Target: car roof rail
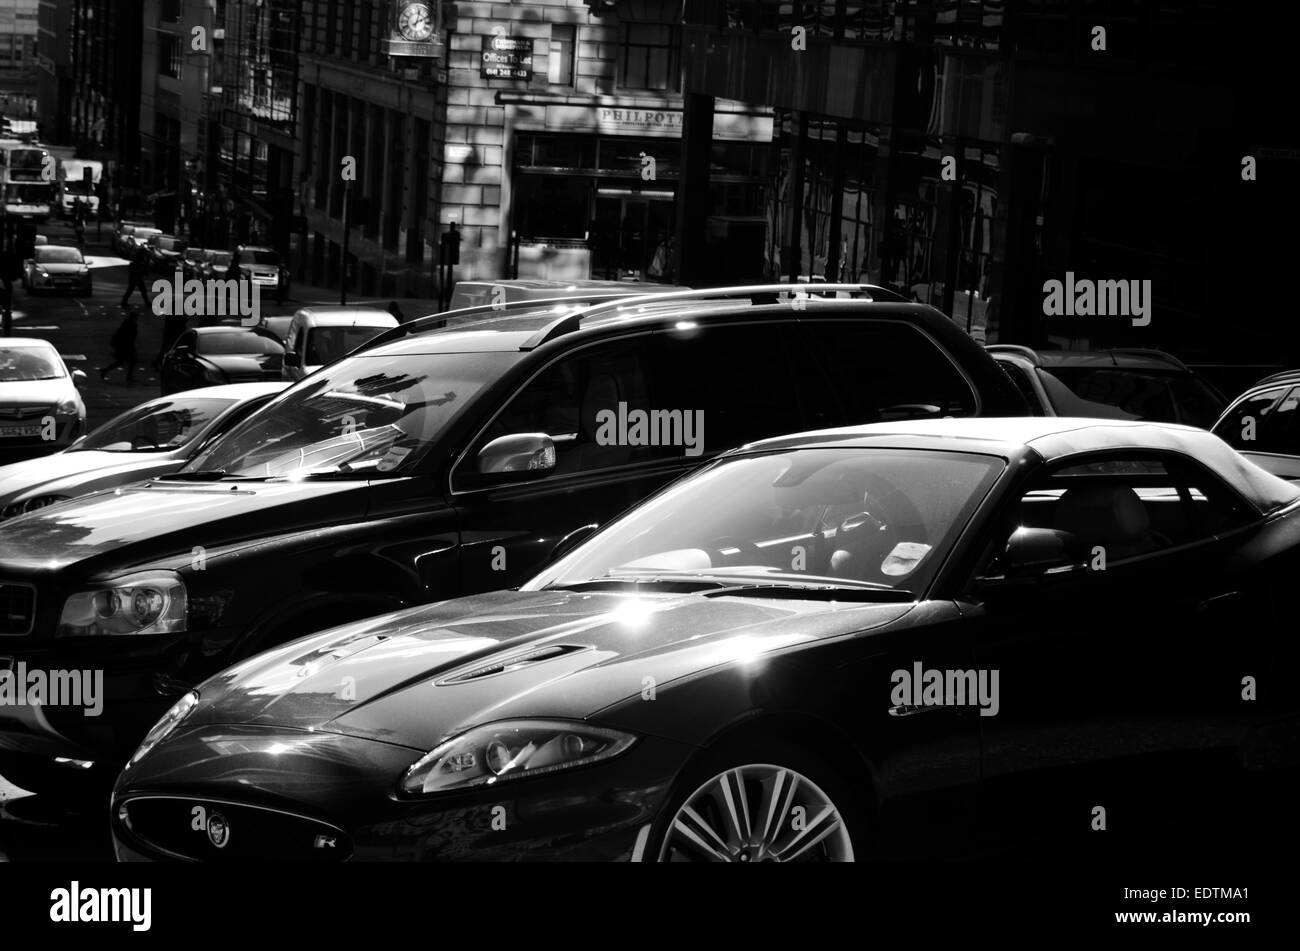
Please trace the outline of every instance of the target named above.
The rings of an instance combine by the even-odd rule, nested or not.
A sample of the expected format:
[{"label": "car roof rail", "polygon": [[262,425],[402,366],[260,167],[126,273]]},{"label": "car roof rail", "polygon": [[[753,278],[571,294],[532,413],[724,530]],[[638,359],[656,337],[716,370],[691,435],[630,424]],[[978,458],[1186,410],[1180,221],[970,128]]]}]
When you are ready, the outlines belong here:
[{"label": "car roof rail", "polygon": [[1122,354],[1146,357],[1163,361],[1186,371],[1191,372],[1187,366],[1178,358],[1164,351],[1152,348],[1110,348],[1104,352],[1115,354]]},{"label": "car roof rail", "polygon": [[1031,348],[1023,345],[1007,344],[991,344],[984,347],[987,353],[994,354],[1001,353],[1019,356],[1029,361],[1035,366],[1041,366],[1041,361],[1037,352]]},{"label": "car roof rail", "polygon": [[852,295],[870,295],[872,300],[891,303],[914,303],[909,299],[889,288],[868,284],[840,284],[803,282],[795,284],[748,285],[653,293],[634,296],[625,296],[579,309],[574,313],[561,318],[529,339],[520,349],[534,349],[550,341],[580,328],[582,320],[607,312],[649,304],[688,303],[694,301],[746,298],[756,305],[778,302],[779,295],[787,294],[794,298],[823,297],[840,293]]},{"label": "car roof rail", "polygon": [[411,320],[389,329],[366,342],[361,349],[365,349],[408,336],[445,328],[448,322],[453,319],[483,314],[506,316],[513,311],[545,310],[550,306],[565,305],[581,305],[630,296],[625,293],[602,291],[598,292],[539,299],[520,300],[481,305],[440,312]]}]

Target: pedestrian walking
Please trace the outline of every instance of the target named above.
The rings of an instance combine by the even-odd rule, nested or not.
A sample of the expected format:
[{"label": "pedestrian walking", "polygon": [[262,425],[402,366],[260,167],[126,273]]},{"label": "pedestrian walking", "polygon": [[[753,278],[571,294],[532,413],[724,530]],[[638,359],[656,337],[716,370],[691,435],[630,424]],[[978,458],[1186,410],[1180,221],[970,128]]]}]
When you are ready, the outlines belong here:
[{"label": "pedestrian walking", "polygon": [[151,302],[149,298],[146,283],[148,272],[147,256],[143,248],[136,248],[133,252],[129,266],[127,286],[121,301],[121,307],[127,307],[132,293],[138,288],[146,306],[150,306]]},{"label": "pedestrian walking", "polygon": [[115,361],[99,370],[101,382],[106,380],[108,373],[121,367],[125,367],[125,382],[129,384],[133,383],[136,357],[136,342],[138,334],[138,309],[131,308],[111,337],[110,344]]}]

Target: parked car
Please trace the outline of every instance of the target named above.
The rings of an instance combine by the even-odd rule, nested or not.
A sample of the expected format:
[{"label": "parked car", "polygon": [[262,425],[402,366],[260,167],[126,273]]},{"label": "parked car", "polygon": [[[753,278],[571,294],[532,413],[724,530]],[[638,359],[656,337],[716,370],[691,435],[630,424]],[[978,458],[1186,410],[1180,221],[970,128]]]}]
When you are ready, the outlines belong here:
[{"label": "parked car", "polygon": [[292,317],[285,338],[284,379],[295,381],[341,358],[384,331],[398,326],[398,321],[388,311],[365,307],[312,307],[298,310]]},{"label": "parked car", "polygon": [[21,280],[23,287],[33,293],[40,291],[74,291],[85,297],[93,294],[93,278],[89,267],[82,253],[78,248],[52,245],[44,245],[34,248],[33,257],[24,262]]},{"label": "parked car", "polygon": [[[103,714],[93,721],[51,708],[45,727],[0,727],[0,772],[33,792],[111,776],[163,710],[197,683],[234,661],[326,626],[412,605],[522,583],[540,568],[560,540],[587,524],[607,521],[676,477],[745,442],[785,432],[916,415],[1024,415],[1024,402],[989,356],[939,312],[923,304],[783,297],[781,288],[719,289],[665,297],[655,306],[618,300],[559,310],[525,303],[472,327],[421,332],[418,320],[387,332],[396,336],[306,377],[199,453],[177,474],[23,515],[4,524],[0,590],[15,593],[4,653],[61,667],[105,669]],[[108,598],[100,621],[84,618],[86,599]],[[109,611],[108,604],[147,604],[143,613]],[[233,328],[189,331],[194,339]],[[201,570],[194,568],[195,546],[205,552]],[[131,652],[113,648],[129,635]],[[70,770],[62,760],[95,765]],[[651,410],[657,435],[646,432]]]},{"label": "parked car", "polygon": [[248,382],[267,382],[281,379],[284,347],[277,339],[256,327],[249,328],[226,324],[190,328],[182,334],[164,357],[160,372],[162,394],[167,395],[199,387]]},{"label": "parked car", "polygon": [[452,310],[502,303],[512,303],[562,297],[586,291],[593,291],[617,295],[633,296],[663,292],[687,290],[678,286],[625,281],[599,280],[584,280],[566,281],[542,279],[504,279],[500,280],[464,280],[456,282],[449,305]]},{"label": "parked car", "polygon": [[[1037,840],[1078,820],[1060,816],[1105,777],[1157,775],[1175,797],[1192,775],[1203,789],[1266,756],[1295,755],[1300,694],[1284,689],[1243,704],[1240,679],[1253,671],[1292,670],[1300,649],[1275,628],[1300,562],[1300,489],[1251,466],[1212,434],[1189,427],[1065,418],[921,420],[787,436],[750,445],[642,503],[515,590],[450,600],[331,629],[246,660],[188,691],[147,736],[117,780],[110,816],[119,859],[843,861],[872,857],[912,859],[994,835]],[[1153,795],[1145,780],[1106,787],[1107,809],[1125,817]],[[510,835],[490,833],[495,806],[504,806]]]},{"label": "parked car", "polygon": [[202,267],[214,252],[210,249],[187,247],[181,256],[180,263],[184,280],[190,280],[203,279]]},{"label": "parked car", "polygon": [[188,246],[188,242],[175,236],[161,233],[149,236],[144,246],[148,259],[150,269],[157,273],[172,273],[177,269]]},{"label": "parked car", "polygon": [[1213,432],[1257,465],[1278,476],[1293,480],[1300,480],[1300,427],[1297,423],[1297,408],[1300,404],[1300,370],[1288,370],[1262,379],[1233,400],[1213,426]]},{"label": "parked car", "polygon": [[0,462],[9,462],[57,451],[70,445],[83,432],[87,410],[79,391],[85,380],[84,371],[70,370],[54,345],[41,338],[0,338]]},{"label": "parked car", "polygon": [[284,265],[278,252],[267,247],[241,245],[236,251],[234,258],[242,278],[249,280],[264,293],[272,293],[278,303],[283,303],[288,295],[290,286],[290,278],[288,270]]},{"label": "parked car", "polygon": [[121,222],[115,232],[112,244],[113,249],[118,256],[130,259],[135,252],[144,245],[151,236],[163,234],[161,230],[141,222]]},{"label": "parked car", "polygon": [[77,440],[65,450],[47,456],[0,467],[0,521],[59,502],[174,471],[203,446],[265,404],[288,384],[272,382],[238,384],[191,390],[181,395],[157,398],[125,412]]},{"label": "parked car", "polygon": [[1114,349],[1094,351],[1035,350],[1017,345],[991,345],[986,348],[1002,366],[1030,404],[1034,415],[1142,420],[1180,423],[1209,429],[1222,411],[1227,402],[1219,391],[1176,358],[1161,351],[1146,349]]}]

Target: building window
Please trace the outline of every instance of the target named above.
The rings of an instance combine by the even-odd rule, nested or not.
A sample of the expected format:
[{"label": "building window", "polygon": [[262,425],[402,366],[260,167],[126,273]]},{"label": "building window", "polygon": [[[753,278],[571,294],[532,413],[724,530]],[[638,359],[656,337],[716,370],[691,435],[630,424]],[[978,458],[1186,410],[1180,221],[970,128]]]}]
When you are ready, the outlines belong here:
[{"label": "building window", "polygon": [[338,21],[338,0],[328,0],[328,11],[322,29],[325,35],[325,53],[330,54],[335,53],[338,33],[334,26]]},{"label": "building window", "polygon": [[341,27],[341,42],[340,55],[349,58],[353,57],[354,51],[353,41],[354,37],[355,4],[354,0],[345,0],[343,16]]},{"label": "building window", "polygon": [[576,26],[557,24],[552,26],[550,46],[549,73],[549,82],[555,85],[572,86],[574,81],[576,42]]},{"label": "building window", "polygon": [[182,78],[182,58],[180,38],[171,34],[159,33],[159,71],[161,75],[177,79]]},{"label": "building window", "polygon": [[621,27],[620,54],[618,68],[618,86],[627,89],[669,91],[678,91],[681,87],[680,62],[681,31],[675,26],[642,23],[625,23]]},{"label": "building window", "polygon": [[176,22],[180,20],[181,5],[180,0],[162,0],[160,17],[162,21],[169,22]]},{"label": "building window", "polygon": [[359,26],[358,51],[358,59],[367,63],[372,63],[374,58],[374,52],[372,48],[372,23],[374,15],[375,4],[362,1]]}]

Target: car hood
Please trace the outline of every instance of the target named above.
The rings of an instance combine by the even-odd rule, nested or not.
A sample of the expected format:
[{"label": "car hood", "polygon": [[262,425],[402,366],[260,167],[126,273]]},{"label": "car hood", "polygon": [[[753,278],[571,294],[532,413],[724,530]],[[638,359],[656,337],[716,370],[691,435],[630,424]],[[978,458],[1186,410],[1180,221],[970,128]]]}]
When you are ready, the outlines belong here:
[{"label": "car hood", "polygon": [[61,490],[74,488],[90,477],[110,476],[118,478],[117,484],[143,479],[177,467],[183,461],[171,453],[153,452],[128,453],[87,450],[62,452],[0,467],[0,507],[17,497],[26,497],[44,494],[65,494]]},{"label": "car hood", "polygon": [[751,663],[770,651],[890,624],[915,606],[672,594],[585,593],[560,591],[504,591],[406,610],[322,632],[254,657],[213,677],[199,688],[201,701],[186,726],[237,723],[343,733],[426,750],[475,724],[522,716],[547,716],[579,719],[641,692],[648,676],[661,688],[673,680],[720,665]]},{"label": "car hood", "polygon": [[237,482],[193,483],[163,481],[142,483],[105,491],[45,508],[3,523],[4,544],[0,549],[0,572],[27,575],[53,573],[72,565],[112,555],[112,569],[170,555],[177,551],[188,552],[195,543],[211,548],[269,536],[268,513],[274,512],[274,523],[302,532],[364,515],[368,482],[313,482],[283,483]]},{"label": "car hood", "polygon": [[268,372],[278,372],[282,364],[283,356],[276,354],[219,354],[217,355],[200,355],[201,360],[218,368],[227,374],[244,375]]},{"label": "car hood", "polygon": [[70,379],[64,377],[55,379],[0,382],[0,420],[5,418],[4,410],[19,406],[47,406],[69,396],[73,390]]}]

